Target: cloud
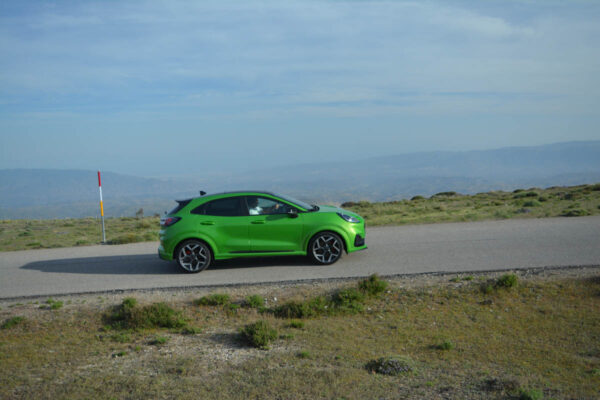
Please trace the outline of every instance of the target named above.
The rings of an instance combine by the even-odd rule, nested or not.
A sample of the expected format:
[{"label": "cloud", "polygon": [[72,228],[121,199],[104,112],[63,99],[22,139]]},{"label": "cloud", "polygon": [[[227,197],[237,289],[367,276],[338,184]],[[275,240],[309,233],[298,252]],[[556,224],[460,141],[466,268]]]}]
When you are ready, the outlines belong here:
[{"label": "cloud", "polygon": [[523,93],[563,97],[565,112],[589,112],[598,105],[594,100],[586,107],[586,96],[597,100],[599,90],[595,73],[600,59],[595,47],[600,30],[588,8],[579,13],[572,11],[577,5],[544,7],[536,3],[520,5],[527,12],[511,14],[510,7],[469,7],[459,2],[272,2],[146,2],[105,2],[57,3],[55,7],[31,7],[21,12],[4,12],[0,21],[0,50],[5,58],[0,65],[0,104],[8,104],[11,111],[77,111],[83,105],[87,113],[96,106],[103,113],[115,103],[120,111],[150,110],[162,106],[212,113],[246,115],[278,108],[288,113],[338,110],[342,114],[357,112],[383,115],[404,110],[408,112],[461,112],[466,109],[458,100],[435,95],[440,92],[497,93],[492,101],[488,96],[469,103],[468,112],[486,111],[491,102],[506,109],[528,107],[538,111],[547,103],[534,96],[510,97],[502,93]]}]

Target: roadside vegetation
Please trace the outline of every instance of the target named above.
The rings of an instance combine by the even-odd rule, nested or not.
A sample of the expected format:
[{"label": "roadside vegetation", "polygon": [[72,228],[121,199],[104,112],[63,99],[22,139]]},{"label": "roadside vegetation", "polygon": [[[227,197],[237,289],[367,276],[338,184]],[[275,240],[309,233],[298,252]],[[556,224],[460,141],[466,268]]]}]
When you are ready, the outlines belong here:
[{"label": "roadside vegetation", "polygon": [[[518,189],[512,192],[495,191],[473,195],[463,195],[453,192],[442,192],[427,198],[416,196],[409,200],[373,203],[365,201],[343,203],[342,207],[356,212],[364,217],[368,226],[492,220],[518,218],[567,217],[600,215],[600,184],[563,187]],[[94,218],[80,219],[42,220],[0,220],[0,251],[8,251],[45,248],[68,247],[101,244],[101,220]],[[106,232],[108,244],[120,244],[158,240],[159,217],[124,217],[106,219]]]},{"label": "roadside vegetation", "polygon": [[600,277],[598,268],[587,268],[585,273],[561,276],[559,272],[543,276],[528,273],[452,275],[437,278],[435,284],[422,277],[383,279],[375,276],[362,280],[279,287],[275,285],[263,287],[260,294],[249,292],[252,288],[223,288],[221,293],[191,292],[184,298],[170,302],[138,300],[130,293],[115,304],[72,302],[54,311],[42,304],[12,304],[0,310],[0,398],[182,398],[224,399],[271,398],[366,398],[547,399],[596,398],[600,384]]},{"label": "roadside vegetation", "polygon": [[498,191],[468,195],[451,192],[442,192],[427,198],[416,196],[409,200],[373,203],[365,201],[343,203],[342,207],[356,212],[365,218],[367,225],[371,226],[382,225],[396,225],[430,223],[509,219],[515,218],[574,217],[600,214],[600,184],[566,187],[517,189],[511,192]]},{"label": "roadside vegetation", "polygon": [[[82,219],[38,220],[0,220],[0,251],[9,251],[34,249],[83,246],[100,244],[102,240],[102,231],[100,218],[84,218]],[[158,240],[159,224],[159,217],[147,217],[141,218],[127,217],[105,219],[106,238],[108,244],[122,244]]]}]

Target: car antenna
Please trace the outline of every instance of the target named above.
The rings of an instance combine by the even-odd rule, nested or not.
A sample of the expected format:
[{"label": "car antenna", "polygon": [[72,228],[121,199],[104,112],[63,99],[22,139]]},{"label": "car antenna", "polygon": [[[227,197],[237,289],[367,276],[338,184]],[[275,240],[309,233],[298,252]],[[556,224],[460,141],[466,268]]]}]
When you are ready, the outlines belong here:
[{"label": "car antenna", "polygon": [[207,193],[206,192],[201,190],[200,192],[199,192],[201,196],[203,196]]}]

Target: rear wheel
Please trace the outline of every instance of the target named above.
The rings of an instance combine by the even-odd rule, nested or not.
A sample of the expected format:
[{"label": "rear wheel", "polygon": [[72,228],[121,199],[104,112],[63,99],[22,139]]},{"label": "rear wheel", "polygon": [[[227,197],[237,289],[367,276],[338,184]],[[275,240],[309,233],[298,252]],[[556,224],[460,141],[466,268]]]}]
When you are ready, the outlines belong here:
[{"label": "rear wheel", "polygon": [[332,232],[321,232],[314,236],[311,240],[308,247],[308,252],[309,256],[315,263],[324,265],[333,264],[341,257],[343,250],[343,242],[339,235]]},{"label": "rear wheel", "polygon": [[212,260],[212,255],[209,247],[202,241],[194,239],[190,239],[180,244],[177,249],[176,254],[176,259],[179,266],[185,271],[191,273],[196,273],[208,268]]}]

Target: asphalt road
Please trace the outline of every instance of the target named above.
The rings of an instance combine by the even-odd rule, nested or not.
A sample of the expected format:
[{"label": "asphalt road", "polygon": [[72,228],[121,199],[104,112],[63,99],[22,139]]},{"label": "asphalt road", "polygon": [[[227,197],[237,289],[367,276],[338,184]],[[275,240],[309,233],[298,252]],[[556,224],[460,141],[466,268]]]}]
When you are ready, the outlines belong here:
[{"label": "asphalt road", "polygon": [[199,274],[180,273],[176,263],[159,260],[157,256],[157,243],[143,243],[113,246],[99,246],[0,253],[0,299],[14,298],[24,296],[43,296],[117,290],[199,286],[364,276],[374,273],[386,275],[432,272],[462,272],[540,267],[600,265],[600,216],[590,217],[513,220],[368,228],[367,235],[368,250],[347,255],[332,266],[314,266],[302,257],[279,257],[221,261]]}]

